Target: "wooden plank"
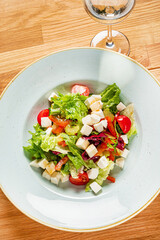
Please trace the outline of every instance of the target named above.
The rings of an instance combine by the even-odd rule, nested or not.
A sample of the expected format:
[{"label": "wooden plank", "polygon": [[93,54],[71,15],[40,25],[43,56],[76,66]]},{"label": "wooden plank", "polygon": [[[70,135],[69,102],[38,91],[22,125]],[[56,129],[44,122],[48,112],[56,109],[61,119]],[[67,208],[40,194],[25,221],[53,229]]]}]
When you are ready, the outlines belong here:
[{"label": "wooden plank", "polygon": [[0,53],[3,52],[15,50],[19,49],[23,49],[28,47],[35,46],[42,44],[43,44],[43,41],[41,27],[42,26],[38,25],[31,28],[24,28],[17,30],[10,30],[2,32],[1,31],[0,40]]}]

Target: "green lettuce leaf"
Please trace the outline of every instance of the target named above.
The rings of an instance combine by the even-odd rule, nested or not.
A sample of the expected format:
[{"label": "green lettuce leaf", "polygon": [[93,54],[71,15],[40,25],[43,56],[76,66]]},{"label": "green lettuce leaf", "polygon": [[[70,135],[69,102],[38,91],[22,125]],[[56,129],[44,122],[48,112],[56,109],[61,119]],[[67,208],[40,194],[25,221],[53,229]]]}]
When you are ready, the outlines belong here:
[{"label": "green lettuce leaf", "polygon": [[[61,111],[62,116],[68,119],[76,120],[81,123],[82,119],[82,118],[86,116],[88,112],[88,110],[84,102],[85,101],[87,97],[79,94],[74,94],[68,93],[70,94],[62,95],[62,94],[56,99],[54,99],[54,103]],[[53,109],[52,105],[51,108],[52,109]]]},{"label": "green lettuce leaf", "polygon": [[67,134],[63,133],[59,136],[63,137],[63,138],[68,146],[68,147],[70,151],[67,156],[68,156],[71,161],[74,165],[76,169],[79,169],[82,165],[86,166],[86,165],[82,157],[81,156],[82,150],[79,149],[76,145],[77,136],[68,136]]},{"label": "green lettuce leaf", "polygon": [[78,174],[77,170],[74,165],[70,160],[69,163],[69,169],[70,173],[73,178],[78,178]]},{"label": "green lettuce leaf", "polygon": [[48,152],[50,150],[54,150],[56,145],[56,138],[58,138],[54,136],[42,135],[41,136],[41,145],[40,145],[43,151]]},{"label": "green lettuce leaf", "polygon": [[103,105],[103,109],[108,108],[111,112],[111,113],[115,114],[117,111],[117,110],[116,106],[119,104],[120,100],[119,96],[121,91],[120,90],[118,86],[114,83],[115,84],[110,85],[101,93]]},{"label": "green lettuce leaf", "polygon": [[85,190],[86,192],[90,190],[90,184],[95,181],[100,185],[104,184],[103,183],[103,181],[105,181],[108,176],[110,172],[114,167],[114,163],[113,161],[109,161],[109,163],[107,167],[103,169],[99,169],[99,173],[97,178],[94,180],[90,180],[87,184]]},{"label": "green lettuce leaf", "polygon": [[87,169],[94,168],[98,167],[97,166],[94,162],[93,160],[89,160],[85,161],[85,162]]},{"label": "green lettuce leaf", "polygon": [[69,172],[70,168],[69,161],[64,165],[62,167],[61,172],[63,175],[64,176],[69,175],[70,170]]}]

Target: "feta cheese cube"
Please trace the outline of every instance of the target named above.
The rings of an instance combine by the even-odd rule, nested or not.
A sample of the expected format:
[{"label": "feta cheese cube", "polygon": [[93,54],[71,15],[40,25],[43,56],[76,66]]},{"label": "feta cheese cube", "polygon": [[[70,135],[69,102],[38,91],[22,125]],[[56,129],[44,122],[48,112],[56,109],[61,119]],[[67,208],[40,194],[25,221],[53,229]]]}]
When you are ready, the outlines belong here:
[{"label": "feta cheese cube", "polygon": [[45,159],[42,159],[42,160],[38,162],[38,165],[43,169],[45,169],[47,166],[49,162]]},{"label": "feta cheese cube", "polygon": [[117,110],[120,111],[124,110],[126,107],[121,101],[117,106]]},{"label": "feta cheese cube", "polygon": [[89,136],[91,133],[93,129],[93,128],[85,124],[84,126],[83,124],[83,128],[82,126],[80,133],[81,131],[82,136],[83,135]]},{"label": "feta cheese cube", "polygon": [[48,98],[49,101],[51,101],[51,98],[57,98],[59,96],[54,92],[52,92],[50,96]]},{"label": "feta cheese cube", "polygon": [[69,179],[69,175],[63,176],[62,174],[61,176],[61,182],[63,183],[68,181]]},{"label": "feta cheese cube", "polygon": [[100,117],[99,116],[95,114],[91,114],[92,124],[95,124],[99,122],[100,121]]},{"label": "feta cheese cube", "polygon": [[38,160],[33,160],[35,161],[30,162],[30,166],[38,168],[40,167],[38,163]]},{"label": "feta cheese cube", "polygon": [[103,156],[97,161],[97,165],[100,166],[98,167],[102,169],[107,167],[109,163],[109,162],[105,156]]},{"label": "feta cheese cube", "polygon": [[106,119],[104,120],[101,121],[101,122],[104,128],[107,128],[108,123]]},{"label": "feta cheese cube", "polygon": [[100,110],[94,111],[90,114],[95,114],[99,116],[100,118],[101,119],[105,117],[103,112],[102,109],[98,109]]},{"label": "feta cheese cube", "polygon": [[94,182],[90,184],[90,187],[94,192],[95,193],[97,194],[102,188],[97,182]]},{"label": "feta cheese cube", "polygon": [[44,127],[51,127],[52,123],[50,119],[47,117],[42,117],[41,120],[41,126]]},{"label": "feta cheese cube", "polygon": [[89,179],[96,179],[99,173],[99,169],[97,168],[93,168],[87,171],[87,172]]},{"label": "feta cheese cube", "polygon": [[53,161],[49,162],[49,163],[46,167],[46,169],[50,175],[55,171],[55,163],[54,165]]},{"label": "feta cheese cube", "polygon": [[101,95],[92,95],[92,96],[95,100],[96,101],[101,100],[102,96],[101,98]]},{"label": "feta cheese cube", "polygon": [[96,101],[94,97],[92,96],[91,96],[85,100],[85,104],[89,109],[90,107],[90,105]]},{"label": "feta cheese cube", "polygon": [[89,141],[84,139],[85,138],[79,138],[76,143],[76,146],[81,149],[85,150],[89,145]]},{"label": "feta cheese cube", "polygon": [[51,182],[57,185],[58,185],[59,181],[61,178],[61,173],[57,172],[54,172],[51,176]]},{"label": "feta cheese cube", "polygon": [[51,180],[51,176],[50,175],[47,171],[46,169],[44,172],[43,170],[42,176],[48,180]]},{"label": "feta cheese cube", "polygon": [[124,165],[124,158],[120,158],[116,159],[116,165],[123,169]]},{"label": "feta cheese cube", "polygon": [[128,145],[128,139],[127,135],[121,135],[121,137],[126,145],[127,143]]},{"label": "feta cheese cube", "polygon": [[46,133],[46,135],[50,136],[52,132],[52,127],[50,127],[45,131]]},{"label": "feta cheese cube", "polygon": [[98,152],[96,147],[92,144],[86,149],[86,151],[90,158],[91,158]]},{"label": "feta cheese cube", "polygon": [[84,171],[84,166],[83,166],[77,170],[77,173],[83,173],[84,172],[83,169]]},{"label": "feta cheese cube", "polygon": [[98,122],[100,123],[94,124],[95,131],[96,130],[98,132],[102,132],[104,128],[103,129],[103,125],[102,122]]},{"label": "feta cheese cube", "polygon": [[122,152],[121,156],[125,158],[128,156],[129,150],[128,150],[125,148]]},{"label": "feta cheese cube", "polygon": [[96,111],[102,108],[103,104],[100,99],[99,101],[97,101],[91,104],[90,107],[92,111]]},{"label": "feta cheese cube", "polygon": [[93,125],[93,121],[92,120],[91,115],[87,115],[86,117],[82,118],[82,123],[88,125]]}]

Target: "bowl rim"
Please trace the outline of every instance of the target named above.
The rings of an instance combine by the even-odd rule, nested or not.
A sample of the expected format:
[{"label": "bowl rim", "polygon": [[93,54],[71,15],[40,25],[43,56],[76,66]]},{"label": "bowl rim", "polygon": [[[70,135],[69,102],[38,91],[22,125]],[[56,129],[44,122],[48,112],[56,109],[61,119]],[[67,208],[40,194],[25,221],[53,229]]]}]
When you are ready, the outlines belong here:
[{"label": "bowl rim", "polygon": [[[129,220],[141,212],[148,206],[151,204],[154,199],[158,196],[160,192],[160,187],[153,196],[140,208],[132,214],[125,218],[124,218],[121,220],[111,224],[106,225],[101,227],[85,229],[68,228],[55,226],[53,224],[49,224],[46,222],[42,221],[26,212],[18,206],[17,205],[9,196],[8,194],[2,186],[0,183],[0,187],[3,193],[14,206],[25,215],[29,217],[31,219],[39,223],[44,225],[58,230],[62,230],[72,232],[91,232],[103,230],[111,228],[119,225]],[[52,55],[63,52],[73,50],[86,50],[84,49],[100,50],[108,52],[114,53],[123,57],[133,62],[139,66],[144,70],[154,79],[156,83],[160,86],[160,83],[152,73],[145,67],[137,61],[128,56],[121,54],[121,53],[106,49],[99,48],[85,47],[76,47],[72,48],[69,48],[56,51],[54,51],[44,56],[39,58],[32,62],[20,71],[7,85],[2,92],[0,96],[0,101],[9,87],[16,79],[16,78],[28,68],[35,63],[51,55]]]}]

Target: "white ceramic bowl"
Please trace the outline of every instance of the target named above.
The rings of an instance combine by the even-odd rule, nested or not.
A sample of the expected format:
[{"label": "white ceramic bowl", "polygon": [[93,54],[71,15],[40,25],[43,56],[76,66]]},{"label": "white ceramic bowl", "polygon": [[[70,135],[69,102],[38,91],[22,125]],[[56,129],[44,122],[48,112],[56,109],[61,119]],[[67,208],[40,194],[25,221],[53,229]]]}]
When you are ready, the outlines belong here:
[{"label": "white ceramic bowl", "polygon": [[[160,89],[154,77],[142,66],[130,58],[117,53],[100,49],[84,48],[77,48],[58,52],[41,59],[28,67],[15,77],[10,85],[4,93],[0,103],[0,165],[0,181],[2,190],[13,204],[26,215],[43,224],[54,228],[72,231],[91,231],[109,228],[126,221],[144,209],[159,193],[160,181],[160,163],[159,159],[160,153],[159,143],[160,129]],[[25,155],[22,147],[29,138],[28,130],[33,130],[33,125],[36,121],[37,113],[42,109],[47,106],[47,97],[55,88],[62,92],[70,91],[70,87],[73,82],[87,84],[96,93],[100,92],[109,84],[116,83],[122,91],[121,97],[126,104],[133,102],[135,107],[136,119],[138,130],[138,134],[135,138],[130,146],[130,153],[125,164],[124,170],[120,172],[114,171],[116,178],[116,184],[105,184],[102,193],[96,196],[91,192],[85,193],[82,187],[77,188],[70,185],[71,184],[58,187],[43,179],[38,171],[33,170],[29,165],[29,161]]]}]

